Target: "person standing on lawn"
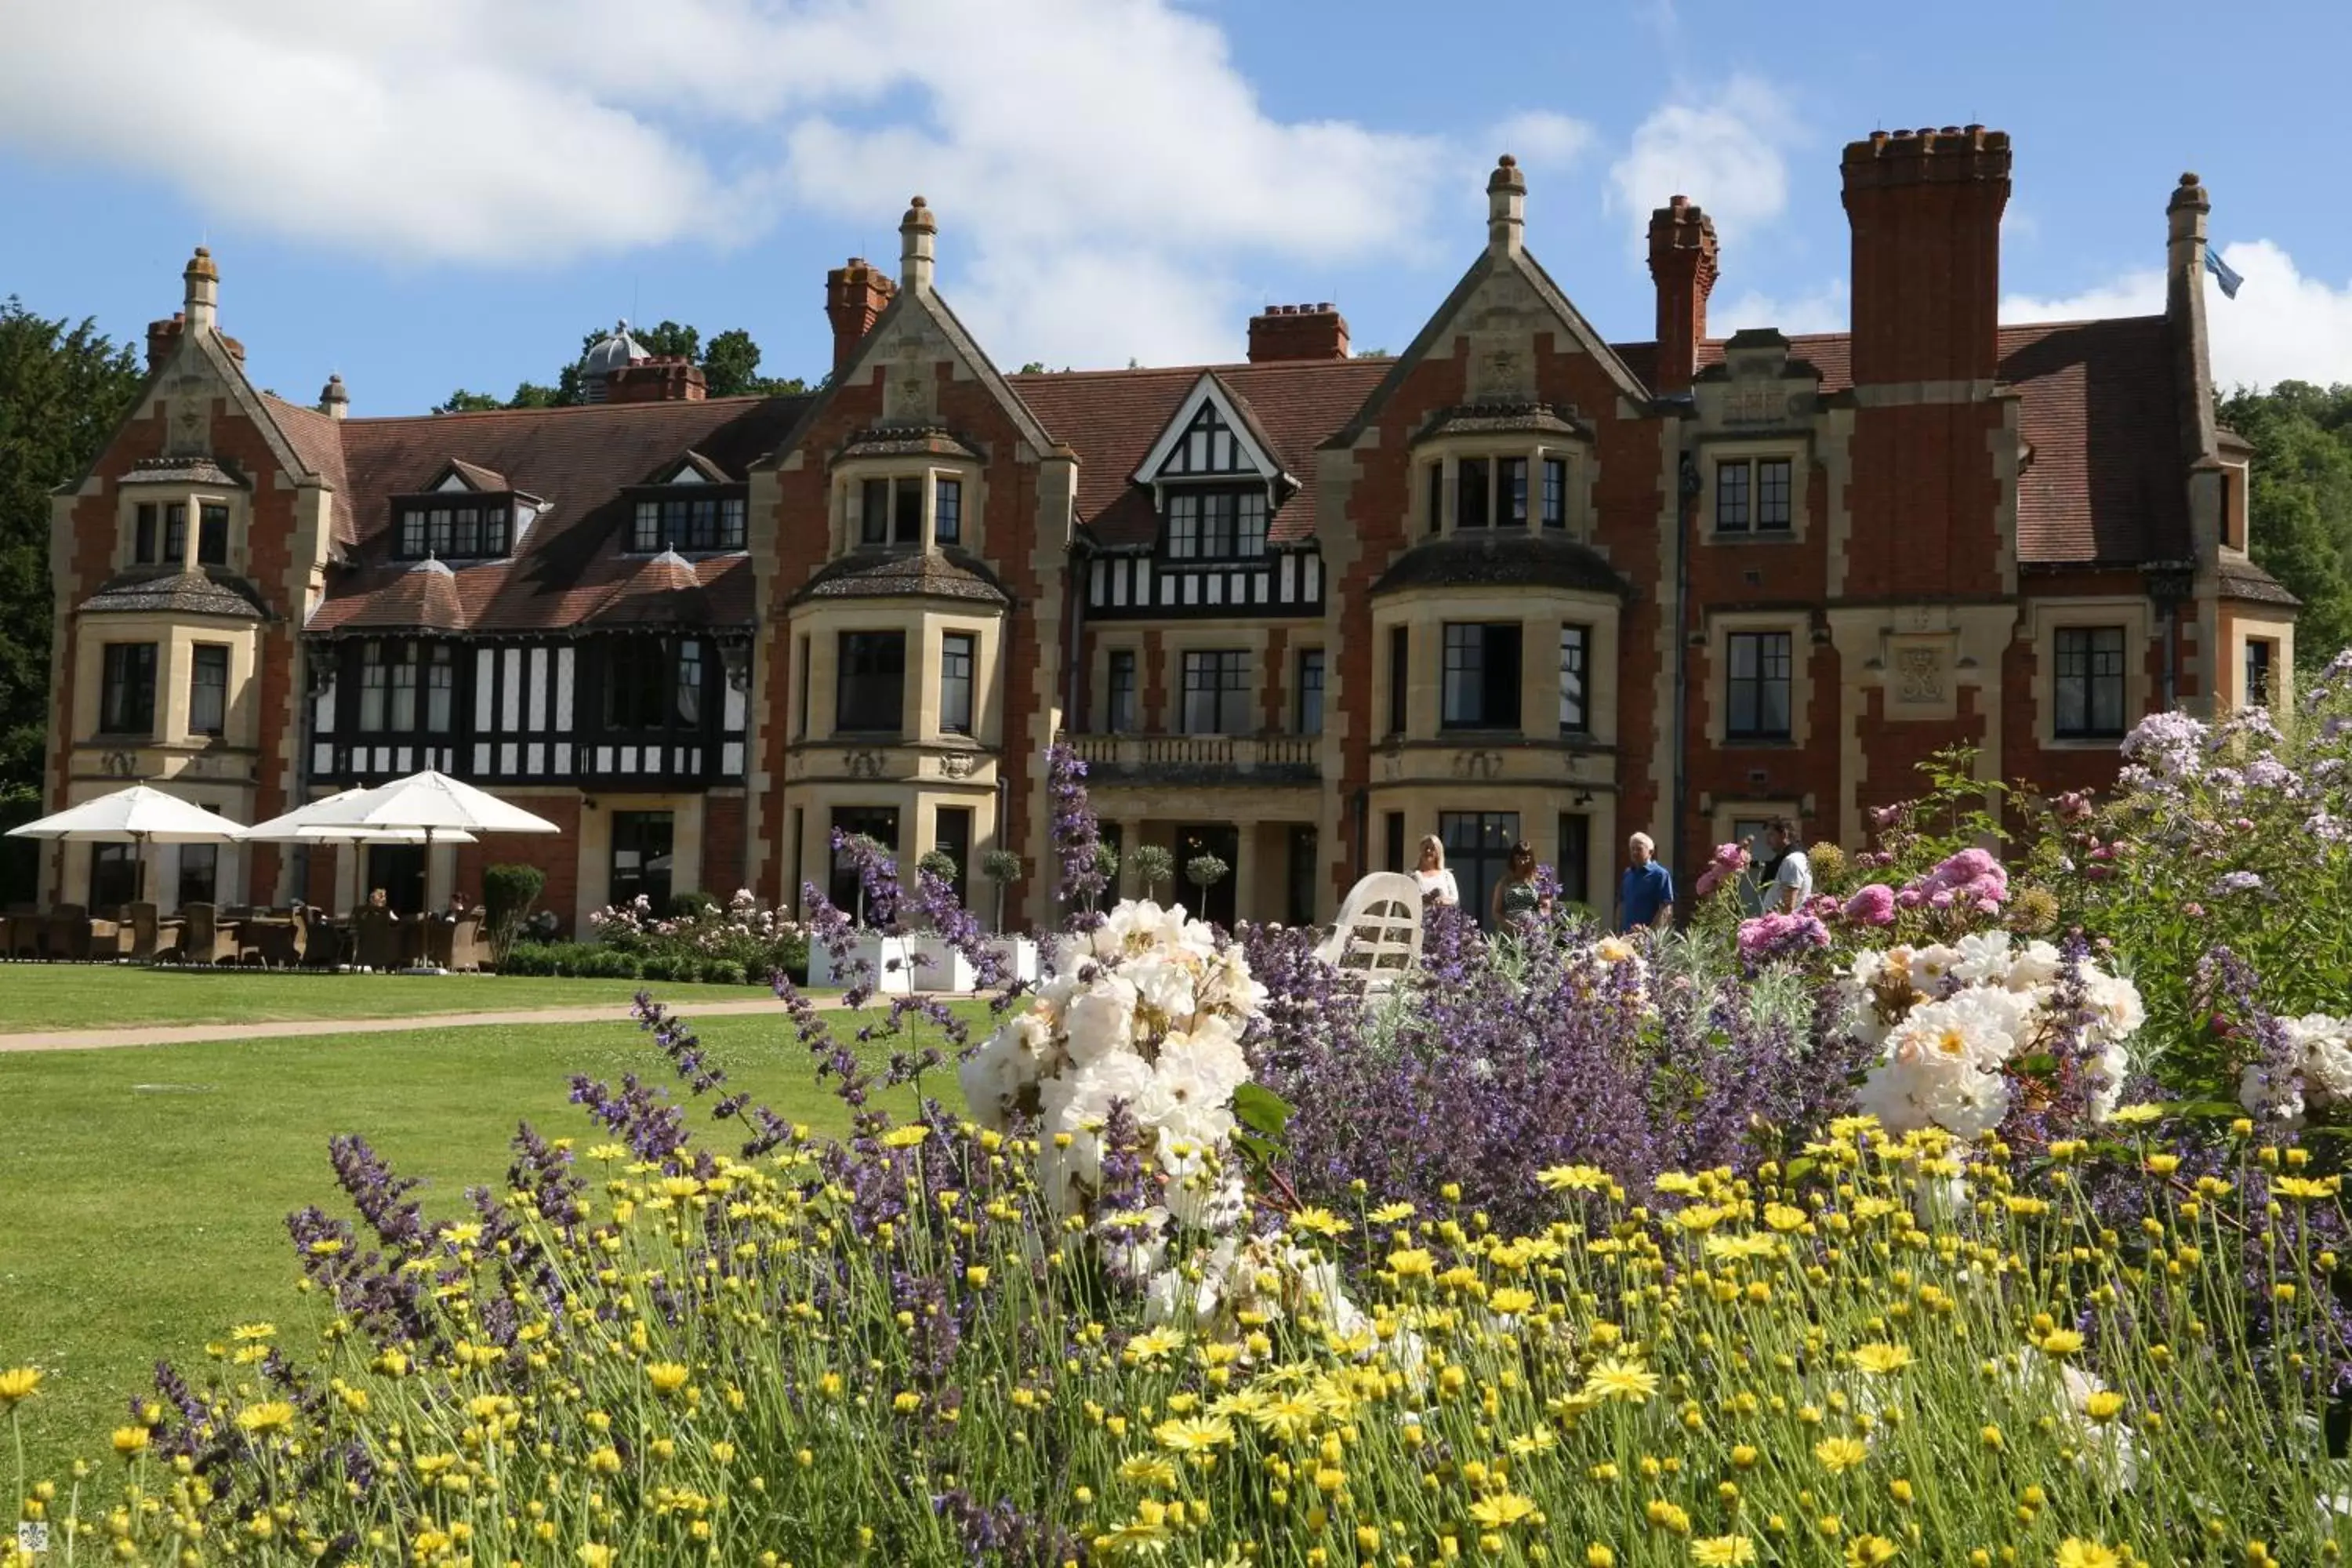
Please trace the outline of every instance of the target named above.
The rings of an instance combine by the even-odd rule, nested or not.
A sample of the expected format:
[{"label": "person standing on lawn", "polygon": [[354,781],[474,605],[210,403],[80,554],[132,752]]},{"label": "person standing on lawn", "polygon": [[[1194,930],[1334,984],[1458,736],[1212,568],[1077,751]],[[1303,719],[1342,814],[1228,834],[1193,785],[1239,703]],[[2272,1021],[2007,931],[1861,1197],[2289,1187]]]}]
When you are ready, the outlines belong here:
[{"label": "person standing on lawn", "polygon": [[1654,858],[1654,842],[1647,833],[1635,832],[1628,838],[1628,867],[1620,881],[1620,931],[1629,931],[1644,927],[1671,928],[1675,891],[1670,872]]},{"label": "person standing on lawn", "polygon": [[1433,896],[1440,906],[1453,907],[1460,904],[1458,884],[1454,873],[1446,867],[1443,842],[1436,835],[1428,835],[1421,841],[1419,864],[1414,875],[1424,901]]}]

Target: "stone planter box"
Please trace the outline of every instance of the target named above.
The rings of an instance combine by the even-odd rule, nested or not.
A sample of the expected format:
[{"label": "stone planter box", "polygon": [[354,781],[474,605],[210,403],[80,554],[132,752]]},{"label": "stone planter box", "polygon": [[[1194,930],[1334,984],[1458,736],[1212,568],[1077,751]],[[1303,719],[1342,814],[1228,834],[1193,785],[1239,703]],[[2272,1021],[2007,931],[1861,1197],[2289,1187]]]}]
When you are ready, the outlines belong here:
[{"label": "stone planter box", "polygon": [[[914,987],[910,963],[915,939],[862,931],[849,950],[852,963],[861,960],[873,967],[875,988],[879,994],[908,994]],[[822,943],[810,943],[809,984],[812,988],[838,987],[847,984],[847,978],[834,973],[831,955]]]}]

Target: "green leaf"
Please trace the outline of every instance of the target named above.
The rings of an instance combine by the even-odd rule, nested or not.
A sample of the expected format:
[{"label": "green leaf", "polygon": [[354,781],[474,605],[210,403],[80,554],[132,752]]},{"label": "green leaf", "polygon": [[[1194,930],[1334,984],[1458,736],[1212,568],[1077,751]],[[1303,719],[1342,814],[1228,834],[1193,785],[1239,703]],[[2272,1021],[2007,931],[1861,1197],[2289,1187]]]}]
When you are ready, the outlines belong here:
[{"label": "green leaf", "polygon": [[1259,1084],[1244,1083],[1234,1091],[1234,1108],[1236,1118],[1244,1126],[1271,1139],[1280,1139],[1293,1112],[1293,1107]]}]

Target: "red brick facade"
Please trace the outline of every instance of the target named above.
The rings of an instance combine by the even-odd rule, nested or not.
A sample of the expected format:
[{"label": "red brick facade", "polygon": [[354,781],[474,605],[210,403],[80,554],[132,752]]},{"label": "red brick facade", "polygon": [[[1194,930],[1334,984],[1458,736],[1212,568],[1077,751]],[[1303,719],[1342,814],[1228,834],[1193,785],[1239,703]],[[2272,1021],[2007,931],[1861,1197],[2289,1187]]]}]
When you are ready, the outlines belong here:
[{"label": "red brick facade", "polygon": [[[1851,332],[1708,336],[1706,304],[1728,258],[1702,210],[1676,196],[1650,223],[1655,340],[1608,343],[1522,246],[1525,177],[1508,158],[1493,173],[1486,245],[1402,355],[1357,359],[1333,306],[1281,306],[1250,321],[1247,363],[1003,376],[934,288],[935,216],[919,197],[906,216],[898,276],[856,258],[824,279],[835,374],[814,398],[708,399],[693,366],[646,359],[623,331],[591,355],[596,406],[427,419],[348,419],[339,382],[310,410],[254,394],[214,320],[209,260],[192,266],[184,321],[158,323],[149,397],[60,510],[58,707],[48,786],[59,805],[131,770],[177,781],[243,816],[436,758],[560,823],[562,837],[465,847],[436,876],[473,889],[491,858],[539,864],[567,921],[618,893],[620,813],[693,823],[701,889],[788,901],[828,875],[831,826],[896,833],[902,861],[936,847],[962,857],[969,887],[989,849],[1024,858],[1015,917],[1052,915],[1041,757],[1064,734],[1089,759],[1097,804],[1123,840],[1228,859],[1233,914],[1326,918],[1349,884],[1429,831],[1454,837],[1478,870],[1511,835],[1562,858],[1590,840],[1579,896],[1606,905],[1624,835],[1646,827],[1678,873],[1738,823],[1793,815],[1807,836],[1856,842],[1938,749],[1974,747],[1982,776],[2061,787],[2105,782],[2118,731],[2163,704],[2246,701],[2258,641],[2285,679],[2294,607],[2222,524],[2245,448],[2212,422],[2201,317],[2205,191],[2185,175],[2167,204],[2168,311],[2157,318],[2000,327],[1999,226],[2012,173],[2008,138],[1972,127],[1881,133],[1846,148],[1841,169],[1853,239]],[[170,734],[141,745],[89,732],[99,647],[114,636],[174,637],[226,588],[246,596],[247,744]],[[125,521],[156,464],[183,489],[235,492],[236,551],[161,599],[156,566],[124,567]],[[374,670],[406,658],[449,675],[444,712],[386,739]],[[485,508],[521,535],[507,551],[443,561],[438,531]],[[1103,680],[1113,651],[1135,658],[1134,715],[1114,734]],[[256,852],[237,889],[257,903],[286,891],[276,853]],[[1322,652],[1320,726],[1301,733],[1300,655]],[[695,695],[645,700],[630,672],[649,658]],[[311,897],[333,882],[313,853]]]}]

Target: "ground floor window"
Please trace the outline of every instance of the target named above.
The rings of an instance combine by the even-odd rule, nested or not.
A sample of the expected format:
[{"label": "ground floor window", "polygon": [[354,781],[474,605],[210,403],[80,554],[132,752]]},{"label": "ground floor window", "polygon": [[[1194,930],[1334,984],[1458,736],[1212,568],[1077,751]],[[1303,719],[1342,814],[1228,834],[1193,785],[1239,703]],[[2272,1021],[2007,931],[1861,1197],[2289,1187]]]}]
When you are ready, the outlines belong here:
[{"label": "ground floor window", "polygon": [[218,858],[218,846],[188,843],[180,847],[178,853],[178,880],[176,902],[180,906],[199,902],[216,902]]},{"label": "ground floor window", "polygon": [[1316,922],[1317,905],[1316,888],[1318,855],[1318,829],[1313,826],[1295,825],[1287,829],[1287,898],[1286,921],[1294,926],[1310,925]]},{"label": "ground floor window", "polygon": [[1559,820],[1559,847],[1556,870],[1566,900],[1590,905],[1590,889],[1591,817],[1581,813],[1561,814]]},{"label": "ground floor window", "polygon": [[941,806],[935,809],[934,848],[953,860],[954,868],[950,879],[959,903],[969,906],[969,867],[973,816],[971,808],[960,806]]},{"label": "ground floor window", "polygon": [[1519,838],[1519,814],[1507,812],[1442,812],[1439,816],[1439,837],[1444,846],[1448,868],[1454,871],[1463,907],[1473,913],[1483,926],[1491,925],[1490,905],[1493,890],[1507,876],[1511,849]]},{"label": "ground floor window", "polygon": [[134,846],[128,844],[94,844],[91,854],[89,910],[101,918],[111,918],[110,911],[138,899],[139,865]]},{"label": "ground floor window", "polygon": [[667,916],[673,893],[674,814],[669,812],[618,811],[612,816],[609,901],[616,905],[629,903],[643,896],[656,915]]},{"label": "ground floor window", "polygon": [[[830,833],[872,838],[895,854],[898,847],[898,811],[895,806],[835,806],[831,812]],[[860,883],[856,867],[837,850],[831,851],[827,897],[835,907],[855,914],[862,910]]]}]

